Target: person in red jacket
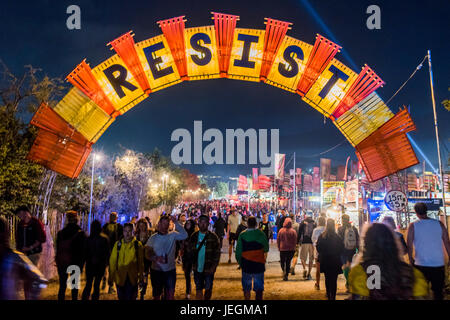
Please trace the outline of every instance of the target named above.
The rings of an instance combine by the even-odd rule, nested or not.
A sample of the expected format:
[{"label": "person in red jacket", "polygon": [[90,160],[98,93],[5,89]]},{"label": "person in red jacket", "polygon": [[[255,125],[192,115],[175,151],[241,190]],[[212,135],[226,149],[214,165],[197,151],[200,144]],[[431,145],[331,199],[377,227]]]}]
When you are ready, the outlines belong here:
[{"label": "person in red jacket", "polygon": [[283,271],[283,280],[286,281],[288,280],[288,275],[290,271],[290,266],[295,250],[297,242],[297,233],[292,227],[292,221],[289,217],[284,220],[283,227],[279,232],[277,236],[277,242],[278,248],[280,252],[280,259],[281,267]]},{"label": "person in red jacket", "polygon": [[20,221],[17,227],[16,234],[16,250],[23,253],[37,266],[39,262],[40,257],[42,250],[42,244],[46,242],[46,234],[42,222],[37,218],[32,216],[27,206],[20,206],[15,212]]}]

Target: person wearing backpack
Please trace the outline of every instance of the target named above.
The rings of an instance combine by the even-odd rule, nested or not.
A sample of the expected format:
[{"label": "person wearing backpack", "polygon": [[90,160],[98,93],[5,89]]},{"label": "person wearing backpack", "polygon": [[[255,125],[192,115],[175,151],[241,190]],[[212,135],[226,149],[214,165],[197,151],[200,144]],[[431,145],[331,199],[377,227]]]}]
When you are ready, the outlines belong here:
[{"label": "person wearing backpack", "polygon": [[144,247],[133,235],[134,225],[130,223],[125,223],[123,230],[123,238],[115,243],[109,261],[110,274],[113,280],[116,285],[118,298],[120,300],[137,300],[138,288],[144,283]]},{"label": "person wearing backpack", "polygon": [[[137,240],[141,242],[142,245],[146,244],[151,235],[151,231],[149,229],[147,220],[144,218],[140,218],[136,223],[136,230],[135,235]],[[150,269],[151,261],[147,259],[146,258],[144,253],[144,280],[143,285],[140,289],[139,296],[140,296],[140,300],[144,300],[147,290],[150,271]]]},{"label": "person wearing backpack", "polygon": [[346,280],[346,284],[347,292],[349,292],[348,288],[349,288],[348,276],[349,274],[351,263],[355,254],[356,254],[359,249],[359,235],[358,231],[355,227],[351,225],[349,215],[343,214],[341,218],[342,222],[342,226],[338,228],[338,233],[339,237],[343,240],[344,246],[342,255],[343,273]]},{"label": "person wearing backpack", "polygon": [[216,234],[208,230],[209,221],[209,217],[205,215],[201,215],[198,220],[198,224],[199,230],[192,234],[189,240],[189,244],[190,252],[192,252],[192,260],[194,275],[194,280],[196,287],[196,300],[210,300],[212,295],[214,275],[220,259],[220,240]]},{"label": "person wearing backpack", "polygon": [[[313,231],[316,227],[316,223],[314,221],[312,217],[312,212],[308,212],[306,218],[302,222],[300,226],[299,233],[299,238],[298,240],[301,245],[300,253],[301,261],[303,268],[303,278],[306,279],[311,280],[311,272],[313,264],[314,258],[314,248],[312,238]],[[306,262],[308,259],[308,272],[306,269]]]},{"label": "person wearing backpack", "polygon": [[86,265],[86,283],[82,295],[82,300],[89,300],[93,283],[93,288],[92,300],[99,300],[100,290],[100,284],[105,272],[106,266],[108,265],[110,254],[110,250],[109,241],[106,235],[101,232],[101,224],[98,220],[94,220],[91,225],[91,231],[89,236],[86,241],[85,249]]},{"label": "person wearing backpack", "polygon": [[[74,265],[79,267],[81,274],[85,260],[85,255],[84,255],[86,236],[85,232],[77,224],[78,220],[76,211],[68,211],[66,214],[67,225],[57,233],[56,242],[56,252],[55,257],[59,278],[59,283],[58,300],[62,301],[65,300],[65,294],[67,286],[68,272],[68,267]],[[78,300],[78,290],[76,285],[71,291],[72,295],[72,300]]]},{"label": "person wearing backpack", "polygon": [[[123,234],[123,228],[121,224],[117,223],[117,213],[112,211],[109,217],[109,223],[104,224],[102,231],[109,239],[110,251],[111,252],[116,242],[122,238]],[[106,287],[106,282],[108,282],[109,289],[108,290],[108,294],[112,294],[116,292],[114,292],[113,280],[109,272],[108,281],[104,275],[102,289],[103,291]]]}]

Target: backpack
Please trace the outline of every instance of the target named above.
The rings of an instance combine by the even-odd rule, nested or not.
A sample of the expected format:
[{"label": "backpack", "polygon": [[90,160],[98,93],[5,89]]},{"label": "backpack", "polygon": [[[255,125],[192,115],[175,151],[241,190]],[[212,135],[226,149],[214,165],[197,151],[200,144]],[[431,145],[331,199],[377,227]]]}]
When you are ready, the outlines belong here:
[{"label": "backpack", "polygon": [[350,250],[354,250],[356,247],[356,241],[357,243],[356,237],[356,233],[353,227],[347,227],[344,232],[344,243],[345,249]]},{"label": "backpack", "polygon": [[315,225],[314,227],[314,223],[309,221],[310,222],[306,222],[306,225],[304,231],[304,236],[308,236],[310,239],[312,236]]}]

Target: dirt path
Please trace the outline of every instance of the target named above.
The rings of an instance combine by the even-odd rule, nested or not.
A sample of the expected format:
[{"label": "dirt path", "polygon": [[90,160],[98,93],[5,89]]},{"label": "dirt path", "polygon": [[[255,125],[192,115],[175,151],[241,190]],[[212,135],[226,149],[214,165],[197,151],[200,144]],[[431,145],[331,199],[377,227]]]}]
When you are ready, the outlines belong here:
[{"label": "dirt path", "polygon": [[[279,253],[275,244],[271,244],[266,266],[264,298],[274,300],[325,300],[325,287],[323,273],[321,277],[320,291],[316,290],[314,286],[315,281],[313,280],[303,280],[302,267],[299,260],[296,266],[296,275],[290,275],[288,282],[282,280],[282,274],[279,262]],[[241,271],[237,269],[238,266],[233,254],[231,264],[227,264],[228,258],[228,243],[224,242],[224,246],[222,250],[221,261],[215,276],[212,299],[219,300],[239,300],[243,299],[241,280]],[[177,265],[177,277],[175,299],[185,299],[185,281],[184,274],[180,265]],[[44,290],[42,298],[48,300],[57,299],[58,284],[56,280],[50,283],[49,287]],[[338,289],[337,300],[343,300],[349,296],[345,293],[345,280],[341,274],[338,280]],[[110,300],[117,300],[116,294],[108,294],[103,290],[99,299]],[[151,284],[147,290],[146,299],[151,299]],[[192,288],[195,296],[195,285],[192,278]],[[69,289],[66,293],[67,299],[70,299]],[[315,279],[315,269],[313,269],[312,274],[313,279]],[[81,288],[84,288],[84,280],[82,280]],[[81,291],[79,294],[81,298]]]}]

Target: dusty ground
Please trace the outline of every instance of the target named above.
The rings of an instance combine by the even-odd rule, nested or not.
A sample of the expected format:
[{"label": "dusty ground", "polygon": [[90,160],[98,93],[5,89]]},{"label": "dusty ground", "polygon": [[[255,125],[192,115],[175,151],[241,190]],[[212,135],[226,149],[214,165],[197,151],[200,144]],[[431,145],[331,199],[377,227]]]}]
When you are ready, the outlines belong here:
[{"label": "dusty ground", "polygon": [[[264,298],[274,300],[326,300],[324,279],[322,273],[320,287],[320,292],[314,288],[314,280],[304,281],[302,273],[303,270],[299,260],[296,269],[296,275],[289,275],[289,281],[282,281],[282,274],[279,262],[279,253],[275,244],[271,244],[266,266]],[[228,265],[228,243],[224,242],[224,246],[222,250],[221,262],[218,268],[215,276],[212,299],[219,300],[239,300],[243,299],[241,280],[241,271],[237,269],[238,265],[233,255],[232,258],[232,263]],[[177,265],[177,277],[175,299],[185,299],[185,283],[184,274],[180,265]],[[52,281],[49,286],[43,291],[42,298],[48,300],[57,299],[58,286],[57,281]],[[345,281],[342,274],[338,280],[338,287],[337,300],[343,300],[349,296],[345,293]],[[112,300],[117,300],[117,294],[108,294],[103,290],[99,299]],[[151,284],[147,290],[146,299],[151,299]],[[70,294],[68,289],[65,296],[70,300]],[[192,287],[195,296],[195,286],[192,278]],[[315,271],[313,268],[312,276],[315,280]],[[83,278],[81,287],[84,288],[84,281]],[[81,298],[81,289],[79,295]]]}]

